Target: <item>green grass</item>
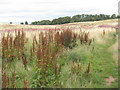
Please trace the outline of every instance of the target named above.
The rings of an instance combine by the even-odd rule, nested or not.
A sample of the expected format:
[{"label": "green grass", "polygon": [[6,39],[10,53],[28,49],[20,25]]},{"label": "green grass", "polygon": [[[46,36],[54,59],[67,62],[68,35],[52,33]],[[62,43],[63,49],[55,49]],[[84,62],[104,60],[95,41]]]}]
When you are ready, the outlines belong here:
[{"label": "green grass", "polygon": [[[113,33],[100,38],[105,41],[104,42],[104,43],[93,42],[90,46],[86,45],[81,45],[79,41],[78,43],[80,44],[74,48],[64,52],[63,55],[58,58],[58,63],[62,65],[61,70],[61,72],[59,78],[55,79],[53,78],[56,77],[51,75],[51,74],[48,74],[48,76],[46,80],[49,82],[46,86],[42,86],[38,83],[41,78],[39,71],[39,70],[36,66],[36,58],[33,59],[35,60],[31,62],[33,63],[28,62],[28,71],[26,71],[23,64],[22,65],[22,61],[16,60],[15,61],[11,63],[11,68],[7,71],[10,77],[11,73],[8,72],[13,72],[15,66],[16,71],[16,75],[15,77],[16,79],[15,84],[16,88],[24,87],[23,86],[24,79],[27,79],[28,81],[28,87],[51,87],[74,88],[117,88],[118,86],[118,80],[114,81],[111,86],[106,86],[104,80],[104,79],[109,77],[110,76],[117,78],[118,76],[118,67],[115,62],[115,61],[112,56],[113,54],[112,50],[108,50],[110,46],[112,46],[116,41],[116,35]],[[82,68],[81,72],[79,74],[75,73],[71,73],[71,62],[74,61],[75,61],[76,66],[79,60],[80,61]],[[27,57],[27,60],[29,60],[29,50],[31,46],[28,44],[26,44],[26,49],[27,49],[25,53]],[[90,64],[90,72],[87,76],[87,74],[85,74],[85,72],[87,68],[89,62]],[[52,71],[52,70],[48,72],[49,73]],[[94,46],[94,50],[93,48]]]},{"label": "green grass", "polygon": [[[113,45],[116,41],[115,36],[114,34],[110,34],[104,37],[105,44],[100,44],[96,42],[92,42],[94,43],[90,46],[84,46],[80,45],[77,47],[69,51],[65,54],[67,58],[65,63],[66,63],[62,69],[61,77],[62,83],[63,81],[62,87],[81,88],[117,88],[118,86],[118,81],[113,82],[112,85],[108,86],[105,85],[105,83],[104,79],[109,77],[110,76],[115,77],[113,78],[118,78],[118,66],[116,66],[115,61],[112,56],[113,53],[108,50],[109,47]],[[87,68],[87,64],[90,62],[91,64],[90,73],[89,77],[81,76],[75,75],[77,74],[71,74],[70,76],[70,66],[69,62],[72,60],[77,61],[77,60],[81,60],[80,61],[83,67],[83,69]],[[93,45],[95,49],[93,51],[92,49]]]}]

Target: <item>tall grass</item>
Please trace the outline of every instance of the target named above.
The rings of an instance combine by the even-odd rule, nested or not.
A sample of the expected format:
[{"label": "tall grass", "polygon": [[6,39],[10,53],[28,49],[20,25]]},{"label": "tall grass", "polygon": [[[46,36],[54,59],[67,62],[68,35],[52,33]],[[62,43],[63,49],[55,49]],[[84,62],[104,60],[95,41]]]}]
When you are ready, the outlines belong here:
[{"label": "tall grass", "polygon": [[[16,82],[17,78],[16,79],[17,73],[16,64],[19,64],[16,62],[22,62],[22,64],[26,73],[29,73],[31,69],[32,68],[36,68],[31,70],[33,70],[35,71],[33,76],[32,79],[33,80],[35,79],[35,81],[31,81],[29,83],[29,80],[25,78],[26,77],[19,79],[23,82],[23,86],[22,87],[26,88],[30,87],[34,87],[34,83],[36,88],[37,87],[49,87],[54,81],[54,84],[60,84],[60,82],[58,82],[58,80],[61,74],[61,70],[62,66],[58,61],[61,56],[62,58],[62,53],[67,50],[74,48],[77,44],[78,42],[76,41],[80,40],[81,42],[81,44],[85,44],[89,43],[89,46],[91,42],[89,38],[88,33],[83,32],[82,31],[80,35],[75,33],[69,28],[68,29],[59,31],[56,30],[52,31],[51,30],[44,32],[39,33],[39,35],[38,36],[34,36],[32,41],[30,42],[32,43],[28,43],[28,38],[26,38],[26,35],[24,31],[15,31],[15,36],[11,36],[13,35],[9,33],[7,35],[3,35],[2,40],[2,76],[2,87],[5,88],[16,88],[17,86]],[[80,73],[82,68],[80,62],[76,65],[74,61],[73,61],[71,65],[71,73]],[[90,64],[88,64],[88,68],[86,69],[86,73],[89,73],[90,71]],[[21,68],[23,67],[18,67]],[[36,83],[37,81],[37,84],[35,84]],[[29,84],[31,83],[32,85]]]}]

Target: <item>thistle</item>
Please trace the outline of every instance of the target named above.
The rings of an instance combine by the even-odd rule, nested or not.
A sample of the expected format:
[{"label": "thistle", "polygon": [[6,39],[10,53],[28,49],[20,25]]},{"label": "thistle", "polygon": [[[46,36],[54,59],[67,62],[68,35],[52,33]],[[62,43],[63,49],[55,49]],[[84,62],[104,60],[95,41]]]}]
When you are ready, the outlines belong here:
[{"label": "thistle", "polygon": [[5,71],[2,76],[2,88],[6,88],[7,86],[7,76]]},{"label": "thistle", "polygon": [[81,70],[81,65],[79,61],[78,66],[78,72],[82,71]]},{"label": "thistle", "polygon": [[14,38],[10,37],[10,48],[14,47],[13,46],[13,39]]},{"label": "thistle", "polygon": [[55,62],[54,65],[54,69],[55,77],[57,77],[57,62]]},{"label": "thistle", "polygon": [[10,84],[10,80],[8,76],[7,78],[7,86],[8,88]]},{"label": "thistle", "polygon": [[25,54],[23,52],[22,57],[23,64],[26,70],[27,70],[27,60]]},{"label": "thistle", "polygon": [[89,63],[87,68],[86,71],[87,75],[90,71],[90,63]]}]

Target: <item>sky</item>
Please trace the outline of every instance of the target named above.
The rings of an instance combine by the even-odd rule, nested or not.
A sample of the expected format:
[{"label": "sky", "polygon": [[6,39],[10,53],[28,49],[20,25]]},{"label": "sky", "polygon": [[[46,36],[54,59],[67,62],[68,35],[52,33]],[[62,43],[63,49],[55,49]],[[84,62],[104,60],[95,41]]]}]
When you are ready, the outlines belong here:
[{"label": "sky", "polygon": [[26,21],[30,22],[44,20],[51,20],[55,18],[67,16],[72,16],[78,14],[110,14],[108,15],[114,14],[118,14],[118,1],[120,0],[0,0],[0,23],[7,22],[24,22]]}]

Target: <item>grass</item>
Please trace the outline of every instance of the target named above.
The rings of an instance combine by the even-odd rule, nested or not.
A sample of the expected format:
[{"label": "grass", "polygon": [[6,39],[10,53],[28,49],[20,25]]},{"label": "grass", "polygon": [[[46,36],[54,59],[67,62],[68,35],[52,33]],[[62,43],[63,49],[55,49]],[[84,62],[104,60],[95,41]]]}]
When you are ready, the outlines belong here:
[{"label": "grass", "polygon": [[[80,88],[78,87],[83,88],[117,88],[118,86],[118,80],[117,80],[110,85],[111,86],[106,86],[105,83],[104,79],[110,77],[108,76],[113,76],[114,78],[118,78],[118,66],[116,66],[115,61],[112,56],[113,53],[108,50],[108,48],[116,42],[115,35],[116,34],[110,34],[106,36],[105,35],[104,40],[105,44],[95,42],[90,46],[79,46],[71,50],[66,53],[66,63],[62,69],[61,80],[63,81],[62,86],[63,87]],[[86,68],[88,63],[90,62],[91,64],[91,69],[89,77],[79,76],[75,74],[71,75],[73,74],[70,75],[70,64],[69,64],[71,60],[75,60],[77,63],[77,60],[81,60],[80,61],[83,67],[81,68],[85,69]],[[93,44],[95,49],[93,50],[92,51]]]},{"label": "grass", "polygon": [[[56,59],[56,60],[61,67],[61,71],[58,73],[61,73],[57,76],[58,78],[55,76],[53,68],[49,68],[46,72],[46,75],[44,75],[44,71],[41,70],[43,69],[36,66],[37,61],[37,57],[33,57],[33,58],[32,62],[29,61],[30,55],[30,50],[32,46],[29,43],[25,44],[25,52],[26,58],[28,62],[27,65],[27,69],[29,70],[26,70],[22,61],[16,59],[8,65],[6,70],[5,71],[11,79],[12,75],[12,74],[10,73],[15,71],[15,83],[14,83],[16,88],[23,87],[25,86],[24,81],[27,80],[27,87],[33,87],[31,88],[38,87],[43,87],[50,88],[48,87],[59,88],[59,87],[66,88],[114,88],[118,87],[117,83],[119,82],[117,80],[111,84],[113,85],[107,86],[105,84],[105,83],[104,79],[109,77],[110,76],[117,78],[118,76],[118,67],[115,62],[115,61],[112,56],[113,54],[112,50],[108,50],[116,41],[116,35],[115,33],[111,33],[103,36],[99,36],[99,38],[101,41],[99,43],[99,40],[96,40],[89,45],[81,44],[79,40],[77,43],[78,44],[77,46],[72,48],[73,49],[66,49],[58,59]],[[90,73],[86,73],[86,72],[88,69],[88,65],[90,65]],[[79,62],[81,68],[79,72],[79,69],[77,67]],[[44,79],[44,76],[48,77]],[[72,68],[73,70],[73,71],[71,70]],[[43,82],[42,84],[40,83]],[[46,82],[45,84],[43,83]]]}]

